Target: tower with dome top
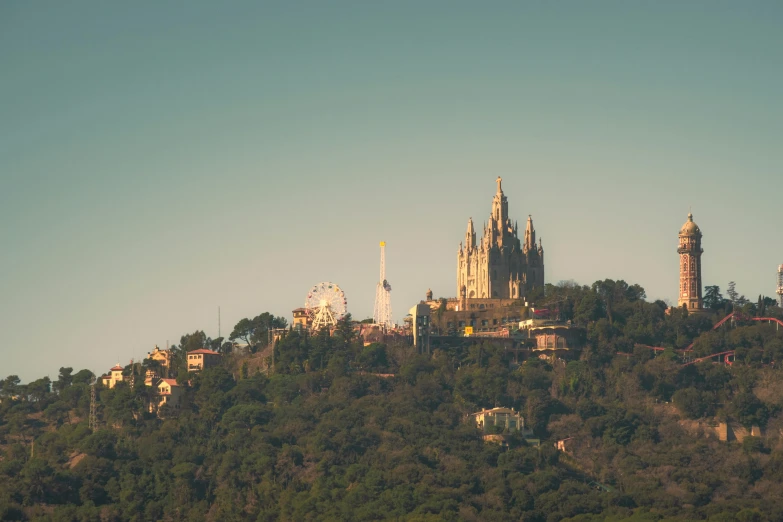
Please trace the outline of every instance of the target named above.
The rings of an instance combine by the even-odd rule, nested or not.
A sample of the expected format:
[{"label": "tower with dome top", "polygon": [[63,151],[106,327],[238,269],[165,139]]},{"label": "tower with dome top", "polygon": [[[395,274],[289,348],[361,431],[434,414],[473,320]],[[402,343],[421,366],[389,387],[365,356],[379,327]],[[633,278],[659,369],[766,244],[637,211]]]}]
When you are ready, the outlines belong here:
[{"label": "tower with dome top", "polygon": [[690,311],[699,311],[703,310],[702,289],[701,262],[702,248],[701,244],[702,236],[701,230],[693,220],[693,215],[689,212],[687,220],[680,230],[678,251],[680,258],[680,286],[677,306],[686,308]]}]

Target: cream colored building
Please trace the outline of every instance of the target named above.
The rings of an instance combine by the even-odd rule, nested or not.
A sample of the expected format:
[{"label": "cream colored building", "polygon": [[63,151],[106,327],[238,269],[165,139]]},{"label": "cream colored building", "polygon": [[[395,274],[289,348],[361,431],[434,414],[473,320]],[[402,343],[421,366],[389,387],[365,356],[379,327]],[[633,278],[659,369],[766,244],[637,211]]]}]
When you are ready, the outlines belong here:
[{"label": "cream colored building", "polygon": [[220,365],[221,354],[207,349],[200,349],[188,352],[187,357],[188,358],[187,365],[188,371],[200,371],[204,369]]},{"label": "cream colored building", "polygon": [[464,244],[460,244],[458,257],[457,297],[461,299],[522,299],[530,289],[544,286],[544,251],[540,242],[536,246],[536,235],[531,216],[528,217],[523,242],[518,237],[518,228],[516,223],[512,223],[508,215],[508,203],[501,186],[502,179],[497,177],[497,191],[493,200],[492,209],[488,222],[484,225],[483,234],[478,244],[472,218],[469,220]]},{"label": "cream colored building", "polygon": [[105,386],[111,389],[115,387],[118,382],[122,382],[125,380],[123,376],[123,367],[118,364],[111,368],[108,374],[101,377],[102,383]]},{"label": "cream colored building", "polygon": [[169,377],[171,361],[172,355],[170,350],[162,350],[156,345],[153,351],[148,353],[147,359],[149,359],[158,362],[160,366],[160,377]]},{"label": "cream colored building", "polygon": [[309,330],[312,323],[312,319],[306,308],[297,308],[292,311],[293,319],[292,325],[294,329],[301,330]]},{"label": "cream colored building", "polygon": [[[177,384],[176,380],[172,379],[160,379],[156,385],[156,390],[157,404],[154,409],[156,410],[165,405],[174,410],[180,410],[181,398],[184,392],[183,387]],[[154,403],[150,403],[150,411],[153,411],[153,407]]]},{"label": "cream colored building", "polygon": [[505,408],[495,408],[484,410],[470,415],[478,428],[485,433],[492,432],[497,428],[501,430],[510,432],[519,431],[525,435],[532,434],[532,431],[526,428],[524,419],[518,412],[513,409]]},{"label": "cream colored building", "polygon": [[419,353],[430,354],[430,332],[431,328],[430,324],[431,310],[430,306],[423,302],[410,309],[409,314],[411,318],[411,331],[413,339],[413,343]]}]

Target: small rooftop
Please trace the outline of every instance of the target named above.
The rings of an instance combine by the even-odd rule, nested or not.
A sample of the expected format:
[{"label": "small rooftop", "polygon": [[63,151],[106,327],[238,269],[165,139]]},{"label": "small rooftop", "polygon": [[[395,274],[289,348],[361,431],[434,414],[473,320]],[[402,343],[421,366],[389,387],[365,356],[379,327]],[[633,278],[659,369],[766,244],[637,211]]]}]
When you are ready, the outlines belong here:
[{"label": "small rooftop", "polygon": [[475,413],[471,414],[473,416],[483,414],[515,414],[519,413],[512,408],[495,407],[495,408],[483,410]]},{"label": "small rooftop", "polygon": [[189,351],[188,354],[205,354],[220,355],[219,353],[211,350],[205,349],[196,349],[198,350]]}]

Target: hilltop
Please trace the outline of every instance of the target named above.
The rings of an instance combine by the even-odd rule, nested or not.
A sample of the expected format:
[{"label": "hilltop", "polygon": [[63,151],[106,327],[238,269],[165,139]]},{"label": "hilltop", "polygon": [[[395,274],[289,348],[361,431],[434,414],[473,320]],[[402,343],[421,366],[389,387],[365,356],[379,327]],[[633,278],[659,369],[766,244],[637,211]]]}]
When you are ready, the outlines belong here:
[{"label": "hilltop", "polygon": [[[304,335],[292,330],[269,349],[270,370],[261,371],[262,347],[250,346],[248,353],[197,334],[184,335],[171,370],[184,389],[179,410],[149,411],[154,392],[141,378],[118,382],[112,389],[96,384],[97,429],[89,429],[91,372],[63,368],[56,382],[46,378],[23,385],[12,376],[2,381],[0,411],[0,517],[4,520],[252,520],[275,521],[330,520],[408,520],[417,521],[783,520],[783,458],[780,363],[783,359],[783,332],[753,317],[780,317],[780,310],[761,299],[755,304],[716,300],[708,313],[693,314],[645,300],[644,288],[606,279],[588,287],[571,284],[549,286],[536,299],[587,330],[587,345],[576,360],[541,359],[532,354],[517,364],[501,342],[487,339],[442,344],[430,355],[421,355],[402,341],[363,345],[345,319],[333,334]],[[508,447],[484,442],[469,414],[495,405],[519,410],[534,437],[502,431]],[[182,362],[188,350],[212,347],[223,353],[221,364],[192,373]],[[722,423],[742,435],[742,441],[722,441],[713,427]],[[687,365],[691,358],[732,350],[733,365],[720,358]],[[731,312],[737,315],[714,330],[714,325]]]}]

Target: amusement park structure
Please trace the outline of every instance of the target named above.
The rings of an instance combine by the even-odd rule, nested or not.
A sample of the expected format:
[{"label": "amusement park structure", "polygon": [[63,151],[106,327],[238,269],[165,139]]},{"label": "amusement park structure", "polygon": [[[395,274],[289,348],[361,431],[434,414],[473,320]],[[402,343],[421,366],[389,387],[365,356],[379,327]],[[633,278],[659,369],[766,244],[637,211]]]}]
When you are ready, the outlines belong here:
[{"label": "amusement park structure", "polygon": [[305,308],[310,318],[312,331],[316,332],[325,327],[333,327],[347,313],[347,300],[344,293],[339,286],[330,282],[322,282],[311,288],[305,302]]},{"label": "amusement park structure", "polygon": [[783,308],[783,264],[778,266],[777,275],[777,287],[776,292],[778,296],[779,302],[780,307]]},{"label": "amusement park structure", "polygon": [[380,276],[377,284],[373,318],[373,322],[378,325],[387,330],[393,328],[391,302],[390,295],[391,287],[386,278],[385,271],[385,241],[380,241],[381,256],[380,261]]},{"label": "amusement park structure", "polygon": [[[673,350],[682,356],[684,361],[684,365],[688,365],[709,360],[721,360],[726,364],[733,365],[735,351],[731,350],[712,354],[695,359],[692,358],[695,342],[693,342],[685,348],[680,350]],[[772,317],[748,317],[738,312],[732,312],[713,325],[712,330],[716,330],[728,322],[731,327],[737,321],[751,321],[770,324],[775,323],[778,330],[783,326],[783,320]],[[664,352],[666,348],[639,344],[635,345],[637,346],[650,349],[658,353]],[[617,352],[617,355],[630,356],[631,354]]]}]

